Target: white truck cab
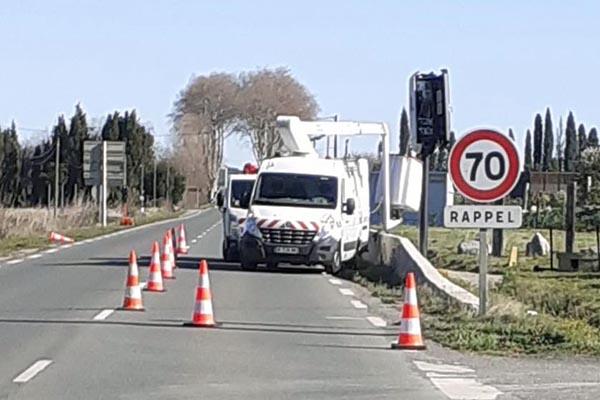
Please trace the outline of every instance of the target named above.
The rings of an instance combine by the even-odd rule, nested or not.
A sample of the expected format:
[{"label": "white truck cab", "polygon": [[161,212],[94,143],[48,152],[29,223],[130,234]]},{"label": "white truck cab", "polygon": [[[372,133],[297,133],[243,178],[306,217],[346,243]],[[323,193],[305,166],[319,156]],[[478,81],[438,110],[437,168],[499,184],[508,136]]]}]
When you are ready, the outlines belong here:
[{"label": "white truck cab", "polygon": [[243,199],[251,194],[256,179],[256,175],[248,174],[235,174],[229,176],[225,187],[221,193],[217,196],[217,203],[222,213],[223,229],[222,253],[225,262],[239,261],[239,246],[240,232],[246,218],[247,208],[242,205]]},{"label": "white truck cab", "polygon": [[312,265],[320,264],[333,274],[341,270],[341,263],[352,260],[368,243],[370,206],[368,177],[369,171],[367,160],[322,159],[310,156],[289,156],[265,160],[260,167],[254,191],[250,201],[246,223],[241,242],[241,261],[243,269],[255,269],[258,263],[265,263],[271,266],[281,263]]}]

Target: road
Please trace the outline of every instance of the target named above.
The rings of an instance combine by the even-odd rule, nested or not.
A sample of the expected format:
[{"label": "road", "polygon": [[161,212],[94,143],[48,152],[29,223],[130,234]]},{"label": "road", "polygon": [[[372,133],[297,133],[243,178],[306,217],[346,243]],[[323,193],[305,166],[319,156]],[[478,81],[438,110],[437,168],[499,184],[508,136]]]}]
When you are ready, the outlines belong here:
[{"label": "road", "polygon": [[[363,305],[343,283],[316,271],[297,270],[242,272],[238,265],[221,263],[219,212],[211,209],[184,220],[191,248],[187,257],[180,259],[175,281],[166,281],[167,293],[144,293],[145,312],[113,311],[122,303],[129,251],[134,248],[140,256],[141,276],[145,281],[151,243],[176,222],[165,222],[65,248],[0,266],[0,398],[21,399],[414,399],[444,399],[448,398],[414,364],[411,353],[388,350],[396,328],[382,328]],[[182,325],[191,318],[198,275],[197,265],[201,258],[208,259],[216,320],[222,324],[216,329],[189,328]]]}]

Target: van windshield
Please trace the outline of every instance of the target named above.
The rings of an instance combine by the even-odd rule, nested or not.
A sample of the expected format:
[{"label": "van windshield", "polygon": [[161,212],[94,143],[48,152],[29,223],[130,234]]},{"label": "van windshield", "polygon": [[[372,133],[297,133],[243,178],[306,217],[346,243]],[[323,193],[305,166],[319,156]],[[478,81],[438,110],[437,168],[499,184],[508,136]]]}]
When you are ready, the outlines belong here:
[{"label": "van windshield", "polygon": [[297,206],[336,209],[337,199],[337,178],[328,176],[279,173],[262,173],[259,178],[258,189],[253,204],[265,205],[288,206]]},{"label": "van windshield", "polygon": [[249,197],[253,189],[254,181],[252,180],[233,180],[231,183],[231,188],[230,207],[239,208],[248,208],[241,206],[243,195],[247,194]]}]

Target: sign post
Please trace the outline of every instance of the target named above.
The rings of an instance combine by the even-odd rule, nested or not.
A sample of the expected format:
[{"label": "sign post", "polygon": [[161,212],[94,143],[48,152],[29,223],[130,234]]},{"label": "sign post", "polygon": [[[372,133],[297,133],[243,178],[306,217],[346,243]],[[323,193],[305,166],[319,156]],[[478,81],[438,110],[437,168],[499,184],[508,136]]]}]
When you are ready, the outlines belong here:
[{"label": "sign post", "polygon": [[518,182],[520,167],[519,156],[514,142],[502,133],[487,129],[480,129],[468,133],[455,144],[449,155],[449,168],[450,176],[457,190],[466,198],[477,204],[473,205],[447,206],[444,212],[444,225],[449,228],[479,228],[479,315],[485,315],[487,310],[487,285],[488,251],[487,230],[491,228],[501,229],[518,228],[522,225],[522,209],[518,206],[491,205],[485,203],[492,203],[507,196]]}]

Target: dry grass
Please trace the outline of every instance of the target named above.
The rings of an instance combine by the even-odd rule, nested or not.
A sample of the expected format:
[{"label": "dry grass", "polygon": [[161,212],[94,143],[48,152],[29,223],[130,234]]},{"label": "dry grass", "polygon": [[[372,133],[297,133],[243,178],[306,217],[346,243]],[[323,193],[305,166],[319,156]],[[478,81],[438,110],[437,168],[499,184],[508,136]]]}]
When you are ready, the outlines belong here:
[{"label": "dry grass", "polygon": [[44,208],[24,208],[20,209],[12,208],[0,208],[0,239],[30,236],[40,234],[46,234],[51,231],[62,231],[75,228],[92,225],[95,223],[97,216],[97,209],[94,205],[88,204],[81,204],[83,205],[70,206],[59,212],[59,217],[54,219],[52,210]]}]

